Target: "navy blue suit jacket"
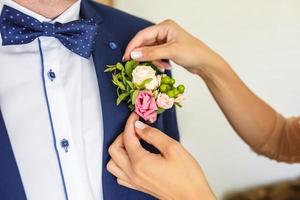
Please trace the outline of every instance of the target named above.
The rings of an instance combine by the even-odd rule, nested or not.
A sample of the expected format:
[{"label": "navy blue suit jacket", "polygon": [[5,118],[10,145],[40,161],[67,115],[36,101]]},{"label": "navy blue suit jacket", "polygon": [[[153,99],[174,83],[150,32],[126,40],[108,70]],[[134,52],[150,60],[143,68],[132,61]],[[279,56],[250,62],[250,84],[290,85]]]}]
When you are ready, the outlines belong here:
[{"label": "navy blue suit jacket", "polygon": [[[132,37],[140,30],[153,24],[149,22],[117,10],[94,2],[89,0],[82,0],[81,10],[80,14],[82,19],[89,19],[93,18],[99,25],[98,34],[95,40],[95,47],[93,53],[93,58],[96,70],[100,92],[103,116],[104,133],[103,154],[103,172],[102,176],[103,190],[103,195],[105,200],[149,200],[154,198],[146,194],[123,187],[117,184],[116,179],[106,169],[106,165],[109,159],[108,148],[120,132],[122,132],[125,123],[130,113],[125,103],[117,107],[115,104],[116,96],[115,87],[111,81],[112,76],[108,73],[104,73],[105,66],[108,64],[113,64],[121,61],[126,46]],[[0,114],[0,200],[25,200],[26,196],[18,168],[12,149],[2,115]],[[160,116],[154,126],[177,140],[179,139],[175,110],[169,110]],[[110,48],[111,41],[117,44],[117,48]],[[149,150],[154,151],[150,146],[146,146]],[[48,194],[41,194],[41,200],[43,196]]]}]

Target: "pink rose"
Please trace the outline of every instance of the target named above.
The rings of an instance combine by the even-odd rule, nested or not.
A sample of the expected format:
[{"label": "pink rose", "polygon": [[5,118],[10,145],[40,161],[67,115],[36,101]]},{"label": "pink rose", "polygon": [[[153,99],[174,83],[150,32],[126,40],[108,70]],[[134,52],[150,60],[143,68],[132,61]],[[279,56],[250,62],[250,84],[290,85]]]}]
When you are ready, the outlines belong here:
[{"label": "pink rose", "polygon": [[157,99],[157,103],[158,107],[165,109],[169,109],[173,107],[172,106],[174,105],[174,98],[170,98],[167,94],[161,93],[159,93]]},{"label": "pink rose", "polygon": [[136,99],[135,106],[135,112],[146,121],[153,123],[156,121],[157,117],[157,110],[158,110],[155,99],[150,91],[140,91]]}]

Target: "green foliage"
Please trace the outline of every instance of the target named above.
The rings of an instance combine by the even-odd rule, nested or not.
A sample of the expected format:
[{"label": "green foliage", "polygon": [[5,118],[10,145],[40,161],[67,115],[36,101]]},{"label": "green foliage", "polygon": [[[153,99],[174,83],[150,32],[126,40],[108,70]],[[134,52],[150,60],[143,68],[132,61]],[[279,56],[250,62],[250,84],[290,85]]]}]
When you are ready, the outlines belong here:
[{"label": "green foliage", "polygon": [[141,90],[145,89],[145,85],[149,83],[154,79],[151,78],[147,78],[149,79],[144,80],[141,84],[136,87]]},{"label": "green foliage", "polygon": [[131,96],[131,101],[132,105],[134,105],[136,101],[137,95],[138,97],[139,90],[134,90]]},{"label": "green foliage", "polygon": [[[133,60],[122,63],[120,62],[115,65],[108,65],[104,72],[111,73],[112,75],[112,81],[116,86],[116,90],[118,97],[116,101],[116,105],[120,105],[121,102],[127,102],[128,106],[131,111],[134,110],[136,99],[138,95],[140,90],[145,90],[145,85],[151,82],[153,78],[146,79],[140,85],[133,84],[132,79],[132,73],[135,68],[139,65],[149,66],[155,70],[157,74],[162,74],[154,64],[150,62],[140,62]],[[167,94],[169,97],[176,98],[181,94],[185,93],[185,86],[181,85],[175,86],[175,80],[167,75],[163,74],[161,80],[161,84],[158,89],[154,93],[155,98],[159,92]],[[158,108],[160,109],[156,112],[159,114],[164,113],[165,109]],[[175,102],[175,105],[181,107],[181,105]]]},{"label": "green foliage", "polygon": [[112,82],[122,90],[126,90],[124,83],[121,81],[123,80],[119,81],[121,80],[117,77],[120,77],[117,75],[113,75],[113,81]]},{"label": "green foliage", "polygon": [[159,108],[157,112],[158,115],[163,113],[165,110],[166,109]]},{"label": "green foliage", "polygon": [[168,95],[169,97],[173,98],[177,98],[179,95],[184,93],[185,91],[185,86],[181,84],[176,87],[175,86],[175,79],[172,78],[166,75],[163,75],[161,82],[162,82],[159,89],[161,93],[164,93]]},{"label": "green foliage", "polygon": [[117,104],[117,106],[126,98],[131,94],[127,92],[125,93],[123,93],[118,96],[116,104]]},{"label": "green foliage", "polygon": [[137,65],[139,64],[138,62],[134,60],[129,60],[131,61],[126,62],[125,67],[125,71],[126,73],[129,78],[132,78],[132,72]]},{"label": "green foliage", "polygon": [[[131,60],[124,63],[120,63],[120,62],[115,65],[107,65],[107,67],[104,72],[112,73],[112,81],[117,87],[117,93],[118,97],[116,101],[117,106],[118,105],[123,101],[127,102],[128,103],[131,110],[135,108],[134,107],[135,102],[140,90],[144,90],[146,84],[152,81],[152,79],[148,79],[144,81],[139,85],[136,85],[132,83],[132,73],[133,71],[140,63],[134,60]],[[149,62],[141,63],[144,65],[150,66]],[[151,67],[156,68],[155,66],[151,64]]]},{"label": "green foliage", "polygon": [[181,95],[182,94],[185,92],[185,86],[183,85],[178,85],[177,89]]}]

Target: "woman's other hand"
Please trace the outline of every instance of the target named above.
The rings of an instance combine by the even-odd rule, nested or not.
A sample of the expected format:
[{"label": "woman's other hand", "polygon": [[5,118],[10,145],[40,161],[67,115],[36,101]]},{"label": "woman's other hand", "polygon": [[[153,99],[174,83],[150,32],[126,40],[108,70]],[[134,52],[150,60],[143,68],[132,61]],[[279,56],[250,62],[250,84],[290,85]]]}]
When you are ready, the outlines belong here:
[{"label": "woman's other hand", "polygon": [[175,63],[184,67],[192,73],[200,74],[201,70],[206,67],[215,67],[225,65],[227,65],[223,58],[213,51],[201,41],[187,32],[172,20],[166,20],[161,23],[151,26],[137,33],[137,35],[132,39],[128,45],[124,55],[124,60],[128,60],[131,58],[140,61],[153,61],[159,68],[168,68],[169,64],[163,61],[166,59],[174,61]]},{"label": "woman's other hand", "polygon": [[[210,189],[203,173],[200,167],[194,158],[186,151],[182,145],[165,134],[158,130],[138,121],[138,116],[133,113],[128,120],[124,132],[118,136],[118,137],[110,147],[109,152],[112,158],[107,165],[107,170],[117,177],[117,181],[121,185],[147,193],[161,199],[187,199],[191,200],[195,199],[216,199]],[[154,154],[147,151],[140,144],[139,138],[156,147],[161,153],[159,154]]]}]

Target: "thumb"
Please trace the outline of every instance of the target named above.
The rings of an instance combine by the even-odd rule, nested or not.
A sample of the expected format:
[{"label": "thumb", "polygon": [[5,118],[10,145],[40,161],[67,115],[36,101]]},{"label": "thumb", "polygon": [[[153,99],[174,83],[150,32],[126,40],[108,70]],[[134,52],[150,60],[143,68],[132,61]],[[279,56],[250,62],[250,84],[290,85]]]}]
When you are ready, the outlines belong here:
[{"label": "thumb", "polygon": [[131,161],[133,161],[137,160],[143,156],[144,150],[141,145],[138,138],[135,133],[135,125],[134,127],[135,121],[136,121],[140,118],[139,117],[134,111],[129,117],[125,126],[123,137],[124,146],[126,150]]},{"label": "thumb", "polygon": [[174,144],[177,144],[177,141],[176,141],[159,130],[155,128],[151,127],[140,121],[136,121],[135,124],[135,129],[138,136],[145,141],[150,144],[157,148],[163,155],[167,154],[171,146],[172,148]]},{"label": "thumb", "polygon": [[149,46],[136,49],[131,52],[131,58],[136,60],[139,61],[153,61],[157,60],[168,59],[172,60],[173,56],[173,48],[171,44],[167,43],[165,44],[153,46]]}]

